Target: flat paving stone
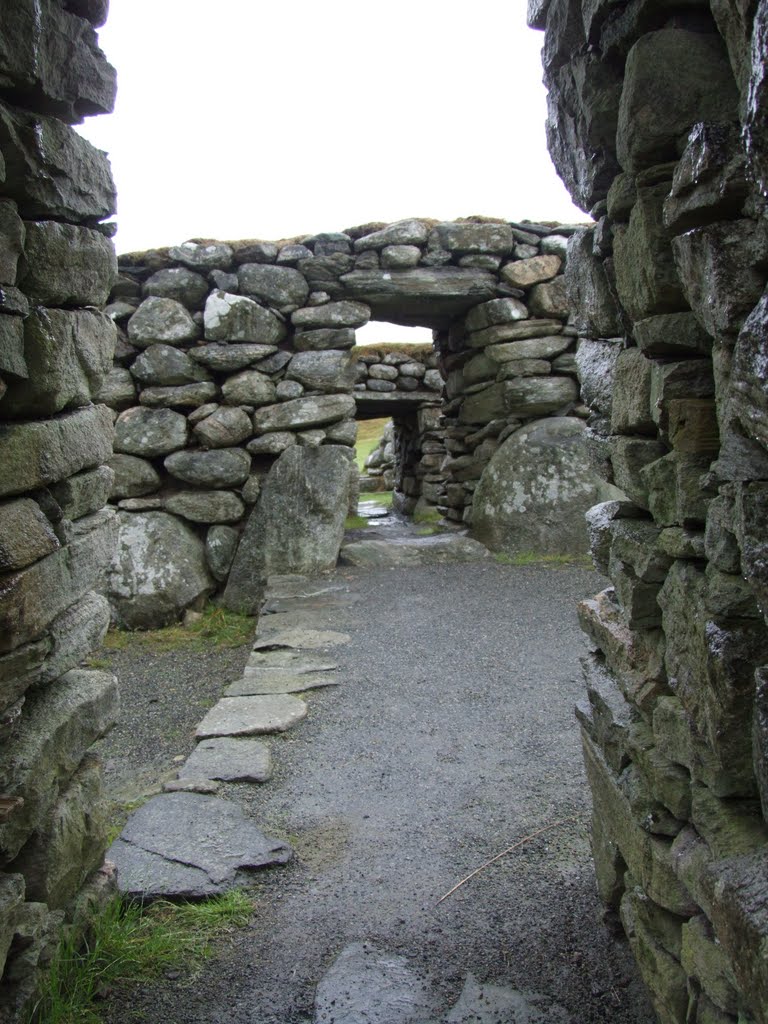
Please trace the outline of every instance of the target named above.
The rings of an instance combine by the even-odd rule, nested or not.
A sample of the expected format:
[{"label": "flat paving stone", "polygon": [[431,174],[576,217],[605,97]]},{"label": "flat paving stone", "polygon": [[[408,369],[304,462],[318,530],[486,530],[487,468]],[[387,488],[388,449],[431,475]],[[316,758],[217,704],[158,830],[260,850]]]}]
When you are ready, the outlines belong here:
[{"label": "flat paving stone", "polygon": [[172,792],[155,796],[132,814],[118,839],[110,847],[107,858],[117,864],[119,892],[135,897],[177,899],[206,897],[220,894],[249,880],[248,871],[270,865],[286,863],[292,857],[292,848],[286,843],[267,836],[250,821],[237,806],[218,797],[184,792]]},{"label": "flat paving stone", "polygon": [[216,736],[228,736],[247,735],[286,731],[303,719],[307,713],[307,705],[301,700],[293,696],[281,694],[256,696],[224,697],[208,712],[198,726],[195,735],[200,739]]},{"label": "flat paving stone", "polygon": [[468,537],[445,534],[426,537],[406,537],[383,540],[358,540],[342,545],[341,558],[352,565],[374,569],[400,567],[417,567],[444,563],[471,562],[489,558],[491,554],[484,545]]},{"label": "flat paving stone", "polygon": [[303,629],[299,627],[266,633],[253,646],[254,651],[269,649],[282,648],[305,649],[320,649],[349,643],[352,635],[329,630]]},{"label": "flat paving stone", "polygon": [[546,997],[538,993],[518,990],[510,986],[482,984],[470,973],[467,977],[463,991],[458,1001],[443,1019],[444,1024],[569,1024],[571,1017],[559,1006]]},{"label": "flat paving stone", "polygon": [[178,773],[180,780],[204,780],[237,781],[261,783],[270,779],[272,775],[272,762],[270,750],[267,744],[262,741],[249,739],[236,739],[229,737],[214,737],[201,740]]},{"label": "flat paving stone", "polygon": [[225,696],[232,697],[251,695],[286,694],[306,691],[311,689],[341,685],[339,680],[327,675],[316,675],[309,673],[300,674],[281,671],[256,670],[252,671],[246,670],[242,678],[231,683],[224,692]]},{"label": "flat paving stone", "polygon": [[333,671],[339,668],[338,662],[334,662],[327,659],[305,654],[289,649],[277,649],[254,652],[250,655],[246,666],[247,670],[287,670],[297,674],[325,672]]}]

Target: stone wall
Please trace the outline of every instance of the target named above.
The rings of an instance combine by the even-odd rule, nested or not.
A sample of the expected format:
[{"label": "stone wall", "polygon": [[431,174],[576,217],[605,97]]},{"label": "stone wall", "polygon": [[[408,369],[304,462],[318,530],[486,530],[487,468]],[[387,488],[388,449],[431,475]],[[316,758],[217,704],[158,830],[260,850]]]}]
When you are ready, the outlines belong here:
[{"label": "stone wall", "polygon": [[767,629],[768,397],[766,386],[767,293],[765,65],[768,3],[695,0],[690,3],[529,0],[529,21],[545,31],[543,58],[549,97],[548,143],[560,175],[581,207],[590,210],[597,226],[575,233],[569,243],[567,286],[580,338],[577,356],[595,464],[629,499],[600,505],[589,513],[594,557],[613,585],[580,607],[581,622],[593,646],[584,663],[588,697],[578,709],[594,803],[593,846],[600,894],[631,943],[662,1022],[768,1022],[768,633]]},{"label": "stone wall", "polygon": [[111,486],[112,420],[108,409],[91,402],[111,364],[116,332],[109,318],[96,310],[109,296],[116,261],[104,218],[114,213],[115,196],[108,161],[69,126],[92,114],[112,109],[116,77],[97,45],[94,27],[102,23],[107,3],[46,0],[21,0],[3,7],[0,40],[0,975],[0,1019],[18,1020],[35,989],[39,969],[54,949],[62,920],[72,920],[86,882],[94,889],[105,846],[105,819],[99,767],[87,750],[114,722],[117,708],[116,684],[112,675],[75,668],[102,638],[109,621],[108,603],[97,591],[116,539],[116,515],[103,507]]},{"label": "stone wall", "polygon": [[[375,224],[283,242],[188,242],[172,248],[124,256],[107,311],[119,329],[114,368],[99,395],[116,413],[113,499],[121,519],[120,555],[109,575],[109,593],[119,622],[133,628],[169,620],[217,589],[232,608],[258,608],[257,582],[271,571],[317,571],[334,563],[333,543],[323,544],[321,556],[303,544],[290,564],[274,552],[281,534],[265,518],[284,453],[299,477],[310,462],[333,457],[310,450],[331,447],[351,460],[357,417],[392,416],[397,424],[396,506],[411,512],[418,502],[436,504],[446,517],[469,524],[474,490],[496,451],[525,427],[556,417],[539,447],[531,441],[537,468],[545,449],[578,466],[579,499],[571,490],[557,497],[563,516],[574,523],[580,547],[587,545],[580,513],[603,494],[575,454],[584,431],[574,355],[575,331],[566,325],[568,313],[562,269],[570,227],[472,219],[457,222],[404,221],[388,225]],[[438,349],[422,358],[355,348],[355,329],[372,319],[432,327]],[[315,510],[338,542],[340,526],[326,495]],[[498,548],[507,542],[502,530],[488,538]],[[530,519],[531,498],[515,515]],[[241,585],[247,578],[253,592],[246,598]],[[439,412],[445,377],[447,398]],[[486,510],[485,519],[504,517]]]}]

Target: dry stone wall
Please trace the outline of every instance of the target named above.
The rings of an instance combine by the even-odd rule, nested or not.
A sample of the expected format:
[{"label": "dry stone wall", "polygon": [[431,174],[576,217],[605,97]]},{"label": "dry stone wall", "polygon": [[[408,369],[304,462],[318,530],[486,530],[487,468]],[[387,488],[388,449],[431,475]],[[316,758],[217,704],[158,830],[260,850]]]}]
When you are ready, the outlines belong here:
[{"label": "dry stone wall", "polygon": [[112,363],[116,328],[98,308],[106,301],[117,266],[105,219],[114,212],[115,196],[108,161],[70,127],[85,116],[112,109],[116,77],[97,45],[95,29],[105,16],[106,3],[23,0],[3,5],[0,54],[0,1019],[19,1020],[35,990],[39,971],[56,946],[61,922],[76,919],[85,882],[95,894],[109,879],[97,873],[104,859],[106,819],[99,766],[88,749],[114,722],[117,711],[116,680],[109,674],[76,668],[105,633],[111,613],[99,586],[116,541],[116,513],[103,507],[111,488],[112,422],[109,409],[93,401]]},{"label": "dry stone wall", "polygon": [[584,664],[588,696],[578,710],[594,804],[593,845],[600,894],[632,945],[661,1021],[677,1024],[768,1021],[768,690],[767,584],[768,466],[766,156],[766,51],[768,3],[696,0],[690,3],[529,0],[529,22],[545,31],[543,58],[549,97],[548,143],[559,172],[578,204],[592,212],[596,227],[575,233],[569,241],[567,289],[580,337],[577,357],[595,464],[628,498],[599,505],[589,513],[593,555],[612,585],[580,607],[581,621],[593,647]]},{"label": "dry stone wall", "polygon": [[[542,458],[554,451],[550,475],[540,488],[574,525],[572,544],[584,549],[587,537],[579,514],[604,494],[599,482],[581,455],[586,409],[581,406],[562,267],[571,226],[516,224],[474,218],[456,222],[409,220],[387,225],[375,224],[283,242],[199,242],[123,257],[107,310],[119,331],[114,367],[98,396],[115,414],[112,500],[118,507],[121,525],[119,556],[109,574],[109,592],[118,622],[135,628],[176,618],[180,611],[218,590],[225,604],[245,611],[258,609],[259,581],[273,571],[317,571],[335,563],[343,520],[357,418],[392,415],[396,425],[394,484],[397,506],[410,513],[419,503],[436,505],[449,519],[470,523],[475,487],[506,440],[540,423],[533,476],[538,480]],[[372,319],[432,327],[437,348],[420,356],[355,348],[355,330]],[[497,548],[520,535],[517,525],[511,523],[487,538]],[[574,463],[573,480],[552,499],[552,473],[564,479],[563,463]],[[303,544],[287,544],[282,518],[289,507]],[[344,455],[341,484],[316,468]],[[512,511],[518,521],[531,518],[531,495]],[[514,461],[493,467],[494,481],[520,469]],[[499,519],[499,510],[484,509],[485,521]],[[499,492],[495,483],[486,487],[492,502]],[[563,544],[563,532],[549,530]]]}]

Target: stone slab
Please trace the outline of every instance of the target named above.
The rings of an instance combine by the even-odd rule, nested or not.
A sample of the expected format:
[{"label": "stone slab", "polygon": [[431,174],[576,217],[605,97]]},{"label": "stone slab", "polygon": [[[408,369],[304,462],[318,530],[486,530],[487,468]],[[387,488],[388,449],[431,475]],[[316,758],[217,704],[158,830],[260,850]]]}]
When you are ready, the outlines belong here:
[{"label": "stone slab", "polygon": [[286,694],[305,691],[311,689],[340,685],[340,681],[329,676],[306,673],[292,673],[279,670],[270,671],[246,669],[242,678],[231,683],[225,691],[225,696],[230,697],[258,695]]},{"label": "stone slab", "polygon": [[279,670],[289,671],[296,674],[325,672],[334,671],[339,667],[337,663],[324,658],[316,658],[288,648],[270,650],[254,651],[250,656],[246,665],[246,670],[264,670],[268,671]]},{"label": "stone slab", "polygon": [[447,534],[420,538],[402,538],[387,540],[360,540],[344,545],[341,553],[345,561],[354,565],[370,568],[404,567],[435,564],[449,562],[468,562],[489,558],[490,553],[484,544],[466,537]]},{"label": "stone slab", "polygon": [[314,649],[323,649],[348,643],[352,639],[349,634],[328,630],[294,628],[271,633],[266,633],[254,643],[253,651],[270,650],[277,648]]},{"label": "stone slab", "polygon": [[123,894],[146,898],[183,899],[217,895],[245,882],[248,870],[287,862],[293,854],[288,844],[266,836],[234,805],[217,797],[193,793],[176,792],[157,795],[136,811],[108,852],[108,859],[116,864],[118,871],[118,887]]},{"label": "stone slab", "polygon": [[286,731],[303,719],[307,713],[307,705],[297,697],[281,695],[229,697],[222,698],[206,715],[197,727],[196,734],[197,738],[207,738],[217,736],[239,736]]},{"label": "stone slab", "polygon": [[226,781],[264,782],[272,778],[272,761],[268,745],[262,741],[247,739],[235,739],[228,737],[216,737],[201,740],[178,773],[180,779],[208,779]]}]

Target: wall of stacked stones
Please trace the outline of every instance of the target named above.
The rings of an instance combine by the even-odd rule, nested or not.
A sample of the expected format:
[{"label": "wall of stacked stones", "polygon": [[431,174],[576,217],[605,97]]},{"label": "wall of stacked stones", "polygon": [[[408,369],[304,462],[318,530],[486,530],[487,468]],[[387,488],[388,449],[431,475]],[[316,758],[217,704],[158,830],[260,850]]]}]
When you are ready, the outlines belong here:
[{"label": "wall of stacked stones", "polygon": [[768,6],[765,2],[611,3],[598,0],[530,0],[529,21],[545,31],[543,58],[549,97],[548,142],[559,173],[581,207],[592,212],[596,227],[576,233],[569,242],[568,291],[581,338],[577,355],[595,462],[629,499],[600,505],[590,513],[594,557],[613,585],[580,606],[581,621],[593,647],[584,664],[588,696],[578,710],[594,804],[593,847],[600,894],[631,943],[660,1019],[666,1022],[768,1021],[768,634],[765,623],[768,606],[768,465],[766,163],[766,53]]},{"label": "wall of stacked stones", "polygon": [[[132,628],[157,623],[219,589],[232,607],[243,607],[240,587],[229,586],[230,572],[244,576],[237,559],[254,558],[248,520],[265,518],[261,495],[277,488],[269,474],[287,451],[299,476],[311,449],[334,447],[351,459],[358,417],[394,415],[397,454],[393,477],[398,507],[410,513],[419,502],[437,505],[447,517],[468,523],[474,487],[498,445],[525,422],[551,415],[585,415],[576,383],[575,332],[568,327],[563,268],[567,237],[574,227],[473,220],[441,223],[413,220],[361,227],[284,242],[199,242],[122,257],[107,312],[119,330],[114,366],[98,397],[115,412],[112,500],[121,518],[120,555],[109,575],[108,591],[119,622]],[[432,327],[438,347],[419,355],[355,347],[355,331],[371,318]],[[259,538],[261,564],[248,562],[251,580],[276,571],[328,569],[335,560],[332,544],[320,557],[286,564],[267,525]],[[339,521],[329,508],[318,509],[340,541]]]},{"label": "wall of stacked stones", "polygon": [[117,709],[116,682],[110,674],[75,668],[102,638],[109,621],[108,601],[97,592],[116,540],[116,514],[103,508],[111,486],[112,423],[109,409],[92,401],[111,365],[116,332],[110,319],[96,309],[106,301],[116,266],[105,219],[114,212],[115,195],[107,160],[70,127],[87,116],[112,109],[116,76],[97,46],[95,29],[103,20],[106,4],[95,0],[21,0],[3,6],[0,40],[0,976],[0,1018],[15,1021],[36,988],[37,973],[55,947],[63,919],[73,920],[84,883],[95,893],[105,878],[96,874],[103,860],[106,821],[99,766],[87,751],[114,722]]}]

